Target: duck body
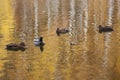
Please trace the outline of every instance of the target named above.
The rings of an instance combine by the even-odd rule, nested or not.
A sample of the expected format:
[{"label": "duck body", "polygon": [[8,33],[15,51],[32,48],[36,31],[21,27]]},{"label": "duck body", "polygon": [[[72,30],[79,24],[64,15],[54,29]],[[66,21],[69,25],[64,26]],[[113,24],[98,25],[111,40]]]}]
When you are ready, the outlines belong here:
[{"label": "duck body", "polygon": [[37,39],[34,39],[34,45],[39,46],[40,42],[39,39],[35,38]]},{"label": "duck body", "polygon": [[70,42],[70,45],[76,45],[78,44],[74,42]]},{"label": "duck body", "polygon": [[11,43],[7,45],[6,44],[6,49],[9,50],[18,51],[19,50],[23,51],[27,48],[25,48],[25,44],[23,42],[19,44]]},{"label": "duck body", "polygon": [[43,41],[43,37],[38,38],[34,39],[34,45],[37,46],[44,46],[45,44]]},{"label": "duck body", "polygon": [[114,31],[112,27],[111,26],[107,26],[103,27],[100,25],[99,26],[99,33],[106,32],[110,32]]},{"label": "duck body", "polygon": [[69,31],[69,29],[65,28],[60,28],[62,29],[58,28],[57,28],[56,32],[58,35],[68,33]]}]

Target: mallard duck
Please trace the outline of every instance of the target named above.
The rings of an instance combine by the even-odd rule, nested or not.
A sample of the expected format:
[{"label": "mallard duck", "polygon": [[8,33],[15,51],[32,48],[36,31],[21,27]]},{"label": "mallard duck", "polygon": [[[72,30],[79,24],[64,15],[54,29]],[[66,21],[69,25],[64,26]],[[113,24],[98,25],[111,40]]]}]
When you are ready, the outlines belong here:
[{"label": "mallard duck", "polygon": [[7,45],[6,44],[6,49],[8,50],[19,51],[17,50],[25,51],[26,47],[25,49],[25,44],[26,43],[22,42],[19,44],[11,43]]},{"label": "mallard duck", "polygon": [[113,31],[113,28],[110,26],[101,27],[103,26],[101,25],[99,25],[99,33],[105,32],[109,32]]},{"label": "mallard duck", "polygon": [[68,33],[69,31],[69,29],[65,28],[60,28],[62,29],[58,28],[56,30],[57,35],[64,34],[64,33]]},{"label": "mallard duck", "polygon": [[43,40],[43,37],[38,38],[34,39],[34,44],[37,46],[44,46],[45,44]]}]

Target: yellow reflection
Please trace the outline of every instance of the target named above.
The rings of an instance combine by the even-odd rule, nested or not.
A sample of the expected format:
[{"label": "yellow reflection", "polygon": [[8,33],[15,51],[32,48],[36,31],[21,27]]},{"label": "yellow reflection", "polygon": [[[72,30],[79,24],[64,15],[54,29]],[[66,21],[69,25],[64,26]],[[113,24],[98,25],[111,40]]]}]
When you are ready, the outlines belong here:
[{"label": "yellow reflection", "polygon": [[11,36],[9,29],[11,29],[15,26],[11,26],[13,25],[13,13],[12,8],[10,2],[10,1],[5,0],[1,0],[0,3],[0,21],[1,25],[0,23],[1,29],[0,30],[2,35],[3,33],[4,38],[6,39],[6,38],[10,39],[11,38],[10,34]]},{"label": "yellow reflection", "polygon": [[[13,12],[12,7],[10,1],[11,0],[0,0],[0,35],[2,35],[2,38],[0,38],[0,46],[1,44],[0,49],[0,71],[3,71],[3,67],[5,66],[3,66],[5,62],[5,60],[3,60],[6,56],[7,58],[7,54],[4,53],[6,53],[5,46],[12,38],[13,40],[12,34],[13,36],[13,27],[14,29],[13,22],[14,22],[13,17]],[[0,77],[4,74],[0,73]]]}]

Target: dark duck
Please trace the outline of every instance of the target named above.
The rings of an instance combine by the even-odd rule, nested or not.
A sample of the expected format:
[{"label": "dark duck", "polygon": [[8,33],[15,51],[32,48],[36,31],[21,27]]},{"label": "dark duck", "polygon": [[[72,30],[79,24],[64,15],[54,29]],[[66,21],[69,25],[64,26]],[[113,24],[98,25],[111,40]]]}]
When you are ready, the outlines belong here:
[{"label": "dark duck", "polygon": [[60,28],[62,29],[58,28],[56,30],[57,35],[64,34],[69,32],[69,29],[65,28]]},{"label": "dark duck", "polygon": [[11,43],[7,45],[6,44],[6,48],[7,50],[18,51],[18,50],[25,51],[26,47],[25,49],[25,44],[26,43],[22,42],[19,44]]},{"label": "dark duck", "polygon": [[106,32],[112,32],[113,30],[114,29],[110,26],[101,27],[103,26],[101,25],[98,26],[99,30],[99,33]]}]

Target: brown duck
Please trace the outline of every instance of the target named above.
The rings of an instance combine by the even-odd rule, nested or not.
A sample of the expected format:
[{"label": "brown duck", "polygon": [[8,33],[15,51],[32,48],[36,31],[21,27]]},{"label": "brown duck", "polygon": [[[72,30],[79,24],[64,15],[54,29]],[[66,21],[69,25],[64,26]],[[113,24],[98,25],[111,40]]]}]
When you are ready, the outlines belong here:
[{"label": "brown duck", "polygon": [[110,26],[101,27],[103,26],[101,25],[98,26],[99,29],[99,33],[106,32],[110,32],[114,31],[112,27]]},{"label": "brown duck", "polygon": [[25,51],[26,47],[25,49],[25,44],[26,43],[22,42],[19,44],[11,43],[6,45],[6,49],[8,50],[19,51],[17,50]]},{"label": "brown duck", "polygon": [[58,28],[56,30],[57,35],[64,34],[69,32],[69,29],[65,28],[60,28],[62,29]]}]

